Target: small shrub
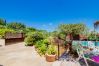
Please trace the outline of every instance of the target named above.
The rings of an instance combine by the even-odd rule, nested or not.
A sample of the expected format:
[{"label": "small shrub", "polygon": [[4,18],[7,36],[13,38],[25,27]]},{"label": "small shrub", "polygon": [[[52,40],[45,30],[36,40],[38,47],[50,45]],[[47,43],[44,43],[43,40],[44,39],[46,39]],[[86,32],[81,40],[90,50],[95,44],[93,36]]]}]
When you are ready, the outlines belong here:
[{"label": "small shrub", "polygon": [[35,48],[38,48],[42,46],[43,42],[42,39],[41,41],[37,41],[35,45]]},{"label": "small shrub", "polygon": [[0,30],[0,38],[4,38],[5,34],[5,33],[10,32],[15,33],[15,31],[11,29],[9,29],[5,28],[7,29],[3,28],[1,29]]},{"label": "small shrub", "polygon": [[36,49],[37,48],[43,44],[48,44],[48,40],[43,38],[42,34],[37,32],[30,32],[29,34],[28,32],[26,39],[25,37],[25,41],[26,45],[25,43],[26,46],[33,45],[35,44]]},{"label": "small shrub", "polygon": [[35,45],[35,47],[40,55],[45,55],[48,47],[49,43],[47,39],[45,39],[43,40],[37,41]]},{"label": "small shrub", "polygon": [[54,45],[49,45],[47,52],[49,55],[55,55],[57,53],[56,49]]},{"label": "small shrub", "polygon": [[41,55],[45,55],[46,54],[47,46],[44,44],[42,44],[41,47],[38,48],[38,53]]},{"label": "small shrub", "polygon": [[33,46],[34,45],[34,41],[33,43],[34,39],[34,38],[31,37],[33,36],[29,36],[25,38],[25,46]]},{"label": "small shrub", "polygon": [[43,34],[40,32],[30,32],[26,34],[25,42],[27,46],[35,44],[37,44],[35,43],[44,39]]}]

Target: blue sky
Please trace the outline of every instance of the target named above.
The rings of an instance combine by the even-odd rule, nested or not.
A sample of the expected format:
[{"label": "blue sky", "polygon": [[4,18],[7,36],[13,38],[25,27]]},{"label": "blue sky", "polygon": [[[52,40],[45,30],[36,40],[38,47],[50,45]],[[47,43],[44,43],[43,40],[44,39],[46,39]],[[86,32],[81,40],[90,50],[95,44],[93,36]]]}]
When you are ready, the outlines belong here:
[{"label": "blue sky", "polygon": [[27,25],[28,26],[37,27],[35,28],[41,29],[45,29],[49,31],[53,31],[59,24],[66,23],[81,23],[81,22],[86,24],[89,28],[92,28],[93,27],[93,23],[97,20],[99,20],[99,0],[0,0],[0,18],[4,18],[5,19],[9,22],[21,22]]}]

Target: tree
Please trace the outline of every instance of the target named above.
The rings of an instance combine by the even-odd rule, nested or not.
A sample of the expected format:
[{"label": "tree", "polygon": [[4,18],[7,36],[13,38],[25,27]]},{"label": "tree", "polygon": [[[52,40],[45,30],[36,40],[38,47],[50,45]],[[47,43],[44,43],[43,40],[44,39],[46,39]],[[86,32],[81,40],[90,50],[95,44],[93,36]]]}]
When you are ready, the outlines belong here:
[{"label": "tree", "polygon": [[56,37],[58,37],[60,39],[65,40],[66,34],[65,34],[62,32],[57,31],[53,31],[52,33],[51,31],[51,36]]},{"label": "tree", "polygon": [[79,38],[78,39],[79,35],[79,34],[83,34],[86,28],[85,24],[78,23],[80,24],[63,24],[59,25],[58,29],[59,33],[58,35],[63,38],[61,39],[63,40],[64,38],[64,45],[67,45],[68,43],[68,47],[70,51],[70,54],[73,50],[72,49],[72,42],[71,41],[67,41],[66,35],[67,36],[68,34],[70,37],[71,38],[67,40],[72,40],[75,39],[75,35],[78,40]]},{"label": "tree", "polygon": [[85,25],[80,23],[81,24],[63,24],[59,25],[58,30],[59,28],[60,33],[62,33],[66,35],[71,34],[69,35],[75,36],[76,35],[83,34],[84,30],[85,32],[86,26]]},{"label": "tree", "polygon": [[24,30],[25,34],[26,34],[30,32],[34,32],[38,30],[37,29],[32,27],[26,27],[25,32]]},{"label": "tree", "polygon": [[50,36],[49,32],[48,32],[45,30],[37,30],[37,31],[42,33],[45,38],[46,38]]},{"label": "tree", "polygon": [[6,24],[6,20],[4,20],[0,18],[0,25],[1,25],[5,26]]},{"label": "tree", "polygon": [[24,24],[16,22],[11,22],[13,23],[9,23],[8,22],[7,27],[18,31],[24,30],[26,27]]},{"label": "tree", "polygon": [[36,31],[38,29],[31,27],[27,27],[26,30],[28,32]]},{"label": "tree", "polygon": [[6,28],[6,20],[0,19],[0,28]]}]

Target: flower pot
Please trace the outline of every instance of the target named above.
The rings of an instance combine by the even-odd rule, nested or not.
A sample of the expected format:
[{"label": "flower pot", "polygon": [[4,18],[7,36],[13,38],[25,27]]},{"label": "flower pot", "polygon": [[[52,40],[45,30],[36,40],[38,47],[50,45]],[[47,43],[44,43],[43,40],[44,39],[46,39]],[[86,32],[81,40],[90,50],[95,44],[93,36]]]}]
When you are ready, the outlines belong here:
[{"label": "flower pot", "polygon": [[56,55],[52,55],[46,54],[46,61],[50,62],[54,62],[56,59]]}]

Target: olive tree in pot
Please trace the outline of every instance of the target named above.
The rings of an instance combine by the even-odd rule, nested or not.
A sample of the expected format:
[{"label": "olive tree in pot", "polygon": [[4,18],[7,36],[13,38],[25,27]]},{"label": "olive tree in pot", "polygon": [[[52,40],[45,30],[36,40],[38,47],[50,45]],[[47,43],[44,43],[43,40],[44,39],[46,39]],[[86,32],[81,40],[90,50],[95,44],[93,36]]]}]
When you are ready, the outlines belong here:
[{"label": "olive tree in pot", "polygon": [[54,45],[49,45],[46,55],[46,61],[51,62],[55,61],[56,59],[56,53],[57,53],[56,49]]}]

